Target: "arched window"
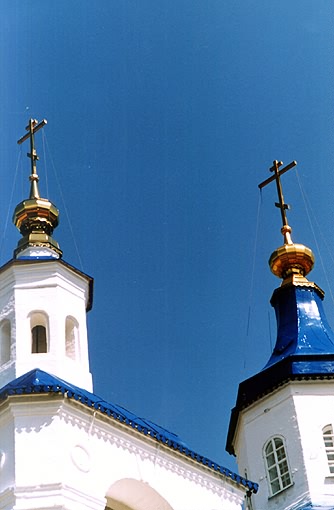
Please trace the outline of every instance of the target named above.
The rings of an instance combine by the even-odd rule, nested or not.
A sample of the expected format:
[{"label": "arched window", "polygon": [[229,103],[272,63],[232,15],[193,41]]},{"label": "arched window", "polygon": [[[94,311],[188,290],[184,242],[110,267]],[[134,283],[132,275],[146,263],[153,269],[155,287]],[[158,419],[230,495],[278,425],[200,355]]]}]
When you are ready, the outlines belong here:
[{"label": "arched window", "polygon": [[79,329],[77,321],[73,317],[67,316],[65,323],[65,342],[66,356],[74,360],[77,359],[79,352]]},{"label": "arched window", "polygon": [[267,472],[270,491],[271,495],[274,495],[292,485],[292,481],[289,467],[285,448],[283,438],[279,437],[272,437],[266,444],[264,448],[266,468]]},{"label": "arched window", "polygon": [[0,365],[1,365],[9,361],[10,361],[11,353],[11,328],[10,321],[6,319],[0,322]]},{"label": "arched window", "polygon": [[31,333],[32,331],[32,353],[46,353],[47,351],[47,345],[46,330],[45,326],[41,325],[37,325],[32,328]]},{"label": "arched window", "polygon": [[334,475],[334,444],[333,429],[332,425],[327,425],[322,429],[323,435],[323,439],[324,441],[327,458],[328,465],[330,473]]},{"label": "arched window", "polygon": [[31,335],[31,351],[33,354],[42,353],[48,353],[48,319],[45,313],[39,312],[33,312],[30,317]]}]

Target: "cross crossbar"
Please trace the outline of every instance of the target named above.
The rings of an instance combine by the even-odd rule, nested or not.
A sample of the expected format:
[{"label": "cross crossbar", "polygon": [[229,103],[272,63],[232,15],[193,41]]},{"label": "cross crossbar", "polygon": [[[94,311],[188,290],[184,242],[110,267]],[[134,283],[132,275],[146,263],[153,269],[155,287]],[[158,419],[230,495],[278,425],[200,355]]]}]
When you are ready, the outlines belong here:
[{"label": "cross crossbar", "polygon": [[274,203],[280,210],[282,219],[283,227],[288,225],[287,219],[285,210],[289,208],[288,204],[285,204],[283,195],[281,181],[280,177],[289,170],[296,166],[298,162],[293,161],[287,166],[280,170],[279,169],[283,164],[283,162],[279,162],[277,160],[273,161],[273,165],[270,169],[271,172],[275,172],[272,176],[261,183],[257,186],[261,189],[265,186],[271,182],[275,180],[276,182],[279,203]]},{"label": "cross crossbar", "polygon": [[[31,119],[33,126],[32,133],[33,135],[43,127],[47,124],[47,120],[45,119],[38,123],[38,121],[36,120]],[[30,124],[25,128],[28,132],[17,141],[18,144],[21,144],[31,136],[30,128]]]}]

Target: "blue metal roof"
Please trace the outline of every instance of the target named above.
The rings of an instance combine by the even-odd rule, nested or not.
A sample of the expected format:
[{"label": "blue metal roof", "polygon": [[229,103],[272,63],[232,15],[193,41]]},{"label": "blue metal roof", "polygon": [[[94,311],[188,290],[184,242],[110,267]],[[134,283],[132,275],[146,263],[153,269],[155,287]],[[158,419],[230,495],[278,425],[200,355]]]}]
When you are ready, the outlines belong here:
[{"label": "blue metal roof", "polygon": [[304,355],[309,356],[330,355],[334,355],[334,335],[328,323],[323,310],[322,300],[316,288],[312,287],[302,287],[289,286],[279,288],[274,291],[271,303],[275,310],[277,323],[277,338],[275,347],[271,356],[265,367],[266,368],[291,355]]},{"label": "blue metal roof", "polygon": [[49,393],[62,394],[68,398],[78,401],[92,409],[98,410],[119,422],[131,427],[141,433],[152,438],[165,445],[208,467],[213,470],[224,475],[254,493],[258,491],[258,484],[252,482],[208,459],[191,450],[177,435],[148,420],[139,417],[120,406],[116,404],[109,403],[94,394],[73,385],[59,378],[49,374],[39,369],[34,369],[4,386],[0,391],[0,402],[6,399],[12,395],[24,395]]},{"label": "blue metal roof", "polygon": [[334,335],[326,319],[322,305],[322,295],[316,285],[311,283],[307,286],[284,285],[274,291],[271,302],[275,310],[277,323],[277,339],[272,355],[262,371],[240,383],[238,393],[236,405],[232,411],[226,445],[226,449],[230,454],[235,454],[233,444],[240,411],[286,382],[294,380],[321,379],[334,379]]}]

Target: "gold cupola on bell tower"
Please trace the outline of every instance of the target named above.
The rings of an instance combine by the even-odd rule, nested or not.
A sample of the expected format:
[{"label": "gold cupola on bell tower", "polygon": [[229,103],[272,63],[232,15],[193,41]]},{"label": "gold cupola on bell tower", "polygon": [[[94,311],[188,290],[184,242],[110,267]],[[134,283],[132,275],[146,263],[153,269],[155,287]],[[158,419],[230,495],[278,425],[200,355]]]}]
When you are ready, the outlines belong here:
[{"label": "gold cupola on bell tower", "polygon": [[34,119],[30,119],[26,129],[28,132],[18,140],[17,144],[22,144],[25,140],[30,139],[30,151],[27,155],[31,160],[31,173],[29,177],[31,183],[30,194],[29,198],[22,201],[16,207],[13,216],[13,222],[20,232],[22,236],[14,252],[14,257],[18,258],[34,256],[61,258],[62,252],[57,242],[52,236],[54,230],[57,226],[59,222],[59,212],[55,205],[47,199],[40,197],[38,185],[39,179],[36,168],[36,162],[39,158],[36,151],[34,137],[36,132],[48,123],[45,119],[40,122]]},{"label": "gold cupola on bell tower", "polygon": [[297,165],[296,160],[280,170],[283,163],[275,160],[270,170],[275,174],[260,184],[259,187],[261,189],[272,181],[276,181],[277,190],[279,202],[275,204],[281,210],[282,225],[281,232],[284,239],[284,244],[275,250],[271,255],[269,259],[269,265],[272,273],[283,280],[280,286],[288,285],[317,287],[318,291],[323,295],[323,291],[314,283],[309,281],[306,277],[308,273],[312,270],[315,260],[314,255],[311,249],[302,244],[293,243],[291,236],[292,229],[288,224],[286,214],[286,210],[290,208],[284,201],[280,176]]}]

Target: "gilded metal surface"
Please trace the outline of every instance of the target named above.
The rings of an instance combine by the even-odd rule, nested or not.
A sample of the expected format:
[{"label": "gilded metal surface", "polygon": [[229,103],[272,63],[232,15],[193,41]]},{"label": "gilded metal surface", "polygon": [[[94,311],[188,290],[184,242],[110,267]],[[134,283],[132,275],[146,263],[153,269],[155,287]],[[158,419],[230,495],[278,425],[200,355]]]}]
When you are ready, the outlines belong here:
[{"label": "gilded metal surface", "polygon": [[21,229],[27,227],[27,223],[30,222],[46,221],[52,228],[52,230],[58,225],[59,211],[51,202],[46,199],[38,198],[40,199],[28,199],[23,201],[16,206],[13,217],[13,221],[15,225],[20,231],[22,233]]},{"label": "gilded metal surface", "polygon": [[59,210],[48,200],[40,197],[38,186],[39,179],[36,168],[36,161],[39,159],[35,148],[34,134],[38,131],[48,122],[45,119],[40,122],[34,119],[30,119],[26,129],[28,133],[19,139],[17,143],[20,144],[29,138],[30,140],[30,153],[27,154],[31,161],[31,173],[29,177],[31,183],[30,198],[23,201],[16,206],[13,217],[13,222],[20,232],[23,237],[19,242],[17,248],[14,253],[15,257],[21,251],[28,247],[43,247],[52,248],[60,257],[62,253],[57,242],[52,237],[53,231],[57,226],[59,222]]},{"label": "gilded metal surface", "polygon": [[280,278],[286,278],[292,274],[296,274],[305,277],[313,268],[315,259],[311,249],[301,244],[285,244],[273,252],[269,260],[269,265],[272,272]]},{"label": "gilded metal surface", "polygon": [[286,212],[289,207],[284,200],[280,176],[297,165],[295,160],[281,170],[278,169],[284,164],[275,160],[270,170],[275,174],[258,185],[260,189],[275,180],[276,182],[279,203],[274,204],[281,210],[282,225],[281,232],[284,238],[284,245],[273,252],[269,260],[269,265],[271,270],[275,275],[284,280],[282,285],[287,284],[306,286],[311,285],[305,277],[312,269],[314,265],[314,256],[311,250],[302,244],[294,244],[291,237],[292,230],[287,221]]}]

